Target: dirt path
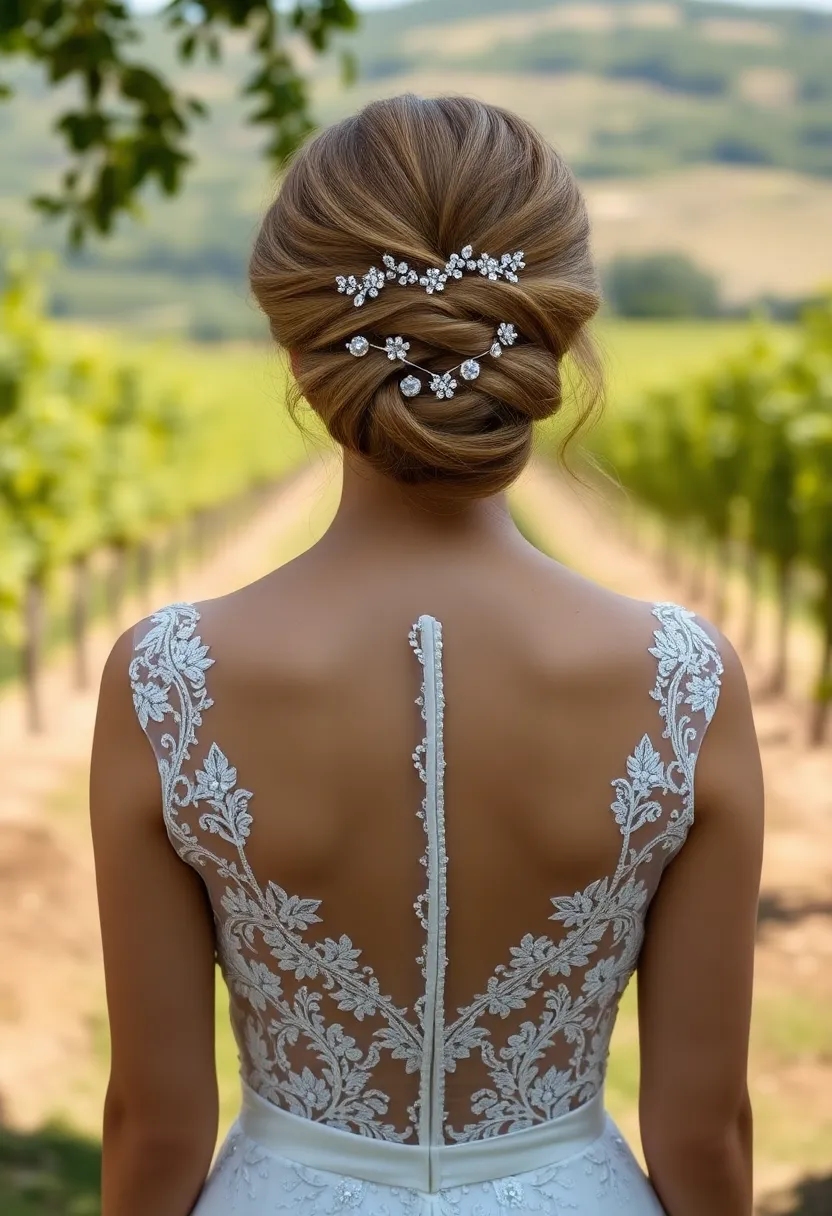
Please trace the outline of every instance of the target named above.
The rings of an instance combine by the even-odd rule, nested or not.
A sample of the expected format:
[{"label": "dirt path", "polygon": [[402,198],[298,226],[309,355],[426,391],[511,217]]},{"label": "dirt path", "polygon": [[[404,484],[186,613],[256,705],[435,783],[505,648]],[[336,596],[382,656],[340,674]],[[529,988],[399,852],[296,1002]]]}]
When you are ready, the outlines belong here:
[{"label": "dirt path", "polygon": [[[48,711],[47,730],[36,737],[26,733],[22,697],[14,691],[0,705],[0,958],[0,1119],[21,1127],[33,1126],[68,1103],[95,1127],[101,1094],[82,1092],[91,1054],[102,1054],[105,1035],[99,940],[91,851],[85,820],[77,808],[85,804],[87,769],[101,669],[114,639],[112,627],[97,626],[90,640],[90,689],[82,694],[72,690],[70,657],[59,658],[44,675],[43,702]],[[178,599],[199,600],[219,595],[258,577],[311,541],[321,512],[322,488],[331,474],[319,463],[286,483],[242,530],[228,539],[203,566],[183,574]],[[141,619],[144,610],[136,602],[125,606],[125,620]],[[171,595],[170,587],[156,587],[153,602],[163,604]]]}]

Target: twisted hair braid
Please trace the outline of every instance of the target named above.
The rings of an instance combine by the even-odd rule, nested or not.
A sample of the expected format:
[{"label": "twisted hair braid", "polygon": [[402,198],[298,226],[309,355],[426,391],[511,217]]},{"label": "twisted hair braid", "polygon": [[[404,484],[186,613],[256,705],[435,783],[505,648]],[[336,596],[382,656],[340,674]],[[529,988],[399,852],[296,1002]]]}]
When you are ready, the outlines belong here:
[{"label": "twisted hair braid", "polygon": [[[401,483],[438,483],[473,498],[505,489],[519,475],[531,452],[534,423],[556,413],[563,399],[561,361],[569,351],[594,385],[598,383],[597,364],[586,329],[599,304],[586,209],[575,179],[565,163],[530,125],[512,113],[468,98],[423,99],[407,95],[375,103],[323,132],[298,155],[263,222],[250,261],[250,283],[277,342],[291,351],[299,389],[339,444]],[[430,296],[420,287],[391,283],[357,310],[335,287],[335,274],[362,274],[387,251],[419,268],[444,265],[450,253],[467,244],[495,253],[523,248],[526,265],[517,284],[467,274]],[[460,381],[452,399],[438,400],[429,393],[405,399],[399,388],[404,366],[377,353],[355,360],[344,347],[359,332],[381,346],[387,336],[402,335],[412,344],[407,358],[439,374],[489,347],[502,321],[515,324],[520,340],[499,359],[484,357],[477,381]]]}]

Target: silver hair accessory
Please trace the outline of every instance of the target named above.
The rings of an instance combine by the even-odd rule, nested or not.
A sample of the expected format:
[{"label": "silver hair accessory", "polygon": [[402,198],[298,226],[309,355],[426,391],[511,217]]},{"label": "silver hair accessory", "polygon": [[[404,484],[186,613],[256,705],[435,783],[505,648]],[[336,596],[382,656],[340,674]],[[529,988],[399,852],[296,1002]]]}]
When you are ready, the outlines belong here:
[{"label": "silver hair accessory", "polygon": [[376,298],[387,282],[395,281],[401,286],[421,285],[428,295],[443,291],[449,279],[461,279],[466,272],[476,272],[492,281],[502,279],[517,284],[519,271],[525,268],[523,251],[502,254],[498,259],[484,252],[475,258],[472,247],[469,243],[458,253],[452,253],[443,268],[430,267],[421,274],[404,261],[398,261],[389,252],[383,255],[384,270],[373,266],[359,279],[352,275],[346,276],[338,275],[335,279],[339,293],[352,297],[355,308],[363,306],[368,297]]},{"label": "silver hair accessory", "polygon": [[[422,372],[429,377],[430,391],[440,400],[452,398],[459,383],[452,374],[458,370],[463,380],[472,381],[478,378],[481,369],[479,361],[487,355],[497,358],[502,356],[504,348],[513,346],[518,336],[514,324],[503,322],[498,327],[495,340],[488,350],[472,358],[467,359],[444,373],[435,373],[407,359],[411,344],[399,336],[386,338],[384,346],[369,342],[364,335],[356,335],[346,345],[349,353],[357,358],[364,357],[371,348],[385,353],[391,361],[399,361]],[[400,380],[400,390],[405,397],[410,398],[419,394],[423,387],[420,379],[412,374]]]}]

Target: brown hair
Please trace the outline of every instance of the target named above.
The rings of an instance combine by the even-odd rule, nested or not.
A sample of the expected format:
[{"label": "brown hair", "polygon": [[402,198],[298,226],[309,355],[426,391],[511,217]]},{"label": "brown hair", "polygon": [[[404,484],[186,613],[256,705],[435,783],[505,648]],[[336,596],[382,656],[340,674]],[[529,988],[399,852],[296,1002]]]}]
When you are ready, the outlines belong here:
[{"label": "brown hair", "polygon": [[[561,361],[568,351],[597,384],[597,362],[585,328],[599,304],[586,207],[570,168],[531,125],[511,112],[465,97],[421,98],[405,95],[377,102],[322,132],[298,154],[261,226],[250,261],[250,283],[276,340],[291,352],[299,388],[337,442],[398,482],[446,485],[474,498],[503,490],[521,472],[531,452],[533,423],[556,413],[562,402]],[[467,244],[496,255],[523,249],[526,265],[517,285],[470,274],[449,282],[441,294],[391,283],[357,310],[335,287],[335,274],[362,276],[387,251],[420,269],[440,265]],[[489,348],[501,321],[515,324],[521,338],[501,359],[484,357],[476,382],[461,381],[452,399],[439,401],[425,387],[421,395],[407,400],[398,387],[404,368],[377,351],[357,360],[344,347],[359,332],[382,346],[387,335],[404,335],[413,361],[440,373]],[[588,405],[572,429],[573,434],[593,407]]]}]

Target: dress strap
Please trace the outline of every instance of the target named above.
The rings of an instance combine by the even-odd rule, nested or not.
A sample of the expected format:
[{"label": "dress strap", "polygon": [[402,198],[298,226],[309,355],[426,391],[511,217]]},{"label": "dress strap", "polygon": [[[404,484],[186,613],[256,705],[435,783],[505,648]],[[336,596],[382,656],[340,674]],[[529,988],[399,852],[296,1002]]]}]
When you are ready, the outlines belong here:
[{"label": "dress strap", "polygon": [[213,703],[208,694],[205,672],[215,663],[197,631],[200,615],[192,603],[174,603],[155,612],[136,626],[134,633],[134,649],[129,668],[134,707],[140,725],[148,739],[156,757],[162,785],[163,810],[168,831],[175,843],[183,829],[188,834],[188,827],[179,823],[179,810],[190,804],[193,782],[188,763],[198,739],[197,733],[203,722],[203,714]]},{"label": "dress strap", "polygon": [[671,821],[683,838],[692,825],[694,816],[694,776],[696,763],[703,740],[717,708],[724,668],[717,644],[692,612],[674,603],[663,602],[653,605],[653,613],[660,625],[654,631],[654,644],[648,651],[657,661],[655,684],[650,695],[659,703],[659,714],[664,724],[663,737],[671,742],[673,759],[667,769],[670,793],[677,794],[681,804],[671,812]]}]

